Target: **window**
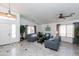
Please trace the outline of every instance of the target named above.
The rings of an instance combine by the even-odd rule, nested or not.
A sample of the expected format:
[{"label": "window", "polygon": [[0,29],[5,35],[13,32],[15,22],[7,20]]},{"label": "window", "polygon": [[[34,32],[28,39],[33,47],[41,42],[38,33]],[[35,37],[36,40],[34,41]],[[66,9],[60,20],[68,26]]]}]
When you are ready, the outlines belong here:
[{"label": "window", "polygon": [[67,34],[67,37],[74,37],[74,25],[67,25],[67,32],[66,30]]},{"label": "window", "polygon": [[66,36],[66,25],[60,25],[59,30],[60,37],[61,36]]},{"label": "window", "polygon": [[28,26],[27,29],[27,34],[35,33],[34,26]]},{"label": "window", "polygon": [[61,36],[70,37],[74,37],[74,25],[72,24],[67,24],[65,25],[60,25],[59,28],[59,35]]},{"label": "window", "polygon": [[16,25],[14,24],[12,24],[12,38],[16,38]]}]

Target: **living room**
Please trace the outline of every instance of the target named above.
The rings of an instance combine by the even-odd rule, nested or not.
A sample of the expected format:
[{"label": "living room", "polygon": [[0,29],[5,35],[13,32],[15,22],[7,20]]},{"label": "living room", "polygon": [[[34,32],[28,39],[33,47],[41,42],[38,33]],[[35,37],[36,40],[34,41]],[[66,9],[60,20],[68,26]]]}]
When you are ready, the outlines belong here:
[{"label": "living room", "polygon": [[[0,56],[79,56],[79,51],[78,53],[79,47],[79,39],[78,41],[79,35],[79,15],[78,17],[79,13],[79,3],[12,3],[8,2],[10,3],[0,3],[0,25],[1,23],[0,30],[0,38],[1,36],[0,43]],[[7,14],[11,14],[8,16],[7,15]],[[9,17],[7,18],[6,18],[4,17]],[[12,18],[8,18],[10,17]]]}]

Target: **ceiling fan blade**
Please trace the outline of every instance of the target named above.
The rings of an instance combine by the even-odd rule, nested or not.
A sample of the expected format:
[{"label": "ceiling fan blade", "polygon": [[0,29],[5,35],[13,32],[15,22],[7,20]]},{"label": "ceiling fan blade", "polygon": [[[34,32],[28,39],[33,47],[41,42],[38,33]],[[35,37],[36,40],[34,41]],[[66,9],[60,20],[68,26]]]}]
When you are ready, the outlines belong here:
[{"label": "ceiling fan blade", "polygon": [[71,17],[76,13],[72,13],[69,15],[63,17]]},{"label": "ceiling fan blade", "polygon": [[67,17],[72,17],[75,13],[74,12],[66,16],[63,15],[63,13],[60,13],[58,17],[60,19],[65,19]]}]

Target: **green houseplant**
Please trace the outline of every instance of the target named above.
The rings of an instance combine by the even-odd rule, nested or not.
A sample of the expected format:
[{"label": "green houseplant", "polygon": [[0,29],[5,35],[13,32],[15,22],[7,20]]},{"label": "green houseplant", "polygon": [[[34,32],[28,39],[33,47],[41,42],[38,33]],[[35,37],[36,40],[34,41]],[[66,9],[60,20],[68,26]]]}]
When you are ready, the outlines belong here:
[{"label": "green houseplant", "polygon": [[24,25],[21,25],[20,28],[20,35],[21,35],[20,39],[23,40],[24,39],[23,35],[25,31],[25,29]]}]

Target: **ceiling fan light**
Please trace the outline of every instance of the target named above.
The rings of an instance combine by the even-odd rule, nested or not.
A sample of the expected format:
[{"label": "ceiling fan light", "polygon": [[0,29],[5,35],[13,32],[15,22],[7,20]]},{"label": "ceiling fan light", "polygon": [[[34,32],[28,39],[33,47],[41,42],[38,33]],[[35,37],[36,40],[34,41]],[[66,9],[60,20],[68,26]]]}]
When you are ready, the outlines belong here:
[{"label": "ceiling fan light", "polygon": [[10,17],[12,15],[8,13],[7,16]]},{"label": "ceiling fan light", "polygon": [[16,20],[16,15],[11,14],[2,12],[0,12],[0,18],[4,19],[15,20]]}]

